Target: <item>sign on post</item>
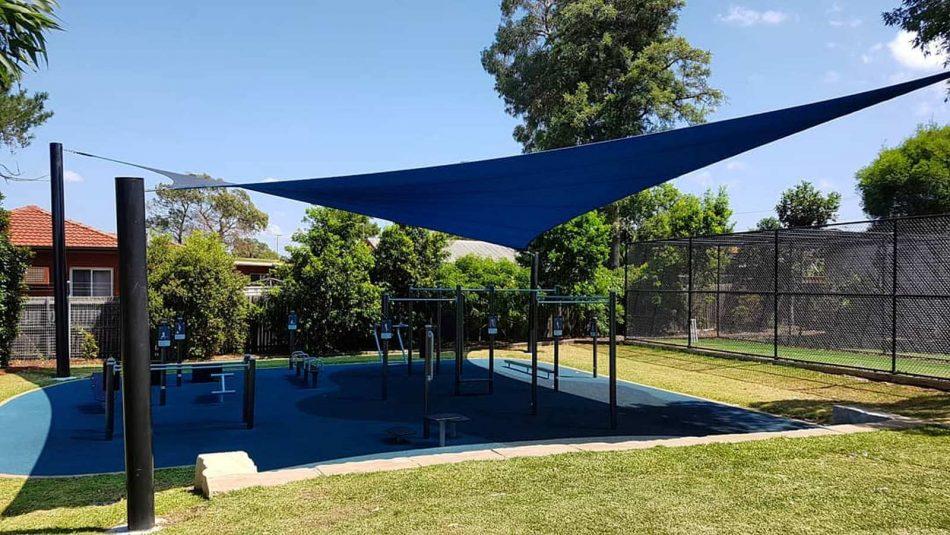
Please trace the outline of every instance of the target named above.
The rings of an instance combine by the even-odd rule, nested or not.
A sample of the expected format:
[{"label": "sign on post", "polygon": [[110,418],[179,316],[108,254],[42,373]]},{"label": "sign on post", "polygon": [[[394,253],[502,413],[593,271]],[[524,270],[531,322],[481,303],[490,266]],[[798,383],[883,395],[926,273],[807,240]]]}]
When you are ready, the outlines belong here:
[{"label": "sign on post", "polygon": [[489,335],[498,335],[498,315],[489,315],[488,320],[487,331]]},{"label": "sign on post", "polygon": [[177,341],[186,340],[186,324],[184,319],[180,317],[176,319],[174,329],[174,339]]},{"label": "sign on post", "polygon": [[158,347],[163,348],[171,346],[172,334],[171,327],[166,321],[158,325]]},{"label": "sign on post", "polygon": [[595,338],[599,336],[598,325],[596,318],[590,319],[589,328],[589,332],[591,337]]},{"label": "sign on post", "polygon": [[561,337],[563,334],[563,329],[564,323],[563,316],[558,315],[553,317],[553,337]]},{"label": "sign on post", "polygon": [[392,339],[393,335],[392,331],[393,327],[392,320],[388,319],[384,319],[381,323],[380,328],[380,338],[383,340],[388,340]]},{"label": "sign on post", "polygon": [[287,329],[291,331],[296,331],[298,328],[298,317],[295,311],[291,311],[288,317]]}]

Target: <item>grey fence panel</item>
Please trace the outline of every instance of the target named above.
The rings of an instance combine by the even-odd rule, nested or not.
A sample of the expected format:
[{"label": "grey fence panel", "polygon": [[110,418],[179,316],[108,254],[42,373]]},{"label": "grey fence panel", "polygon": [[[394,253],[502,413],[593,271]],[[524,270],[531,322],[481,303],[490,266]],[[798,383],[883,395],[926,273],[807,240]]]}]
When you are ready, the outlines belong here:
[{"label": "grey fence panel", "polygon": [[950,215],[833,224],[822,227],[760,231],[634,243],[627,248],[627,337],[631,339],[836,366],[950,379]]},{"label": "grey fence panel", "polygon": [[[96,356],[100,358],[118,358],[120,329],[119,298],[113,297],[71,297],[69,301],[70,321],[70,358],[78,358],[91,355],[84,355],[84,341],[87,337],[87,333],[95,340]],[[53,358],[55,351],[55,325],[54,302],[53,297],[28,297],[24,302],[18,325],[18,335],[13,344],[11,357],[15,359],[36,359]]]}]

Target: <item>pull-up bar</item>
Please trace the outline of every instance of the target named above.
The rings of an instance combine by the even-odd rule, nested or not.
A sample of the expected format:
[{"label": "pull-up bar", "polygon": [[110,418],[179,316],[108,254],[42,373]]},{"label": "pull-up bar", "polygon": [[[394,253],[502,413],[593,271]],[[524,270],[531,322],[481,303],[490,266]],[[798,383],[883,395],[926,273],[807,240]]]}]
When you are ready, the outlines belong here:
[{"label": "pull-up bar", "polygon": [[[493,291],[497,293],[506,292],[517,292],[530,293],[528,292],[554,293],[558,292],[556,288],[498,288],[484,287],[482,288],[462,288],[462,292],[481,293],[488,293]],[[411,287],[409,291],[428,292],[455,292],[455,288],[431,287]]]},{"label": "pull-up bar", "polygon": [[392,302],[453,302],[456,300],[452,298],[436,298],[414,297],[392,297],[388,299]]}]

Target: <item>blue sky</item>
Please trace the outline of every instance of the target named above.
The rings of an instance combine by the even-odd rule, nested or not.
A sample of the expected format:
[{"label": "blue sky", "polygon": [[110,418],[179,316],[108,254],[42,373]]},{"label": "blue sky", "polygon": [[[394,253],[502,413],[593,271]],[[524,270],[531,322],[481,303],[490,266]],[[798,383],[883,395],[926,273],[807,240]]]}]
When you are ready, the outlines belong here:
[{"label": "blue sky", "polygon": [[[497,1],[463,0],[348,2],[314,1],[256,2],[232,0],[137,2],[96,0],[64,1],[60,14],[65,31],[50,36],[48,67],[25,78],[26,89],[48,91],[55,117],[37,131],[34,145],[2,160],[18,164],[25,177],[48,173],[47,142],[59,141],[71,148],[176,171],[208,173],[231,181],[311,177],[403,168],[515,154],[521,151],[510,135],[516,120],[507,116],[478,60],[500,20]],[[680,32],[696,46],[713,52],[712,83],[729,97],[711,120],[735,117],[864,90],[939,71],[939,58],[925,59],[906,44],[907,37],[881,24],[880,15],[899,0],[691,1],[681,13]],[[950,111],[940,86],[912,94],[753,151],[675,180],[680,188],[695,193],[724,184],[729,190],[740,231],[769,215],[781,191],[803,178],[844,195],[841,221],[863,218],[854,188],[854,173],[882,148],[902,141],[922,122],[948,123]],[[143,171],[67,154],[66,216],[110,231],[115,228],[113,178]],[[261,237],[273,246],[279,233],[282,248],[303,216],[305,204],[255,194],[255,202],[271,215],[272,229]],[[8,208],[30,203],[49,207],[48,182],[2,184]],[[145,173],[150,187],[161,178]]]}]

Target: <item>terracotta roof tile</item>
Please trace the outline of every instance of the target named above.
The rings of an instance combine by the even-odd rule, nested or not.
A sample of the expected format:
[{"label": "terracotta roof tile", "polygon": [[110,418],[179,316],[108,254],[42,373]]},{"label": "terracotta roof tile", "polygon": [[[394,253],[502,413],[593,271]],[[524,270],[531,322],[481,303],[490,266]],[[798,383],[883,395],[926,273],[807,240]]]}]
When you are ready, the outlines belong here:
[{"label": "terracotta roof tile", "polygon": [[[32,247],[52,247],[52,216],[49,212],[35,205],[23,206],[10,210],[10,228],[11,242],[16,245]],[[117,239],[114,235],[68,219],[65,223],[66,231],[66,246],[72,248],[117,248]]]}]

